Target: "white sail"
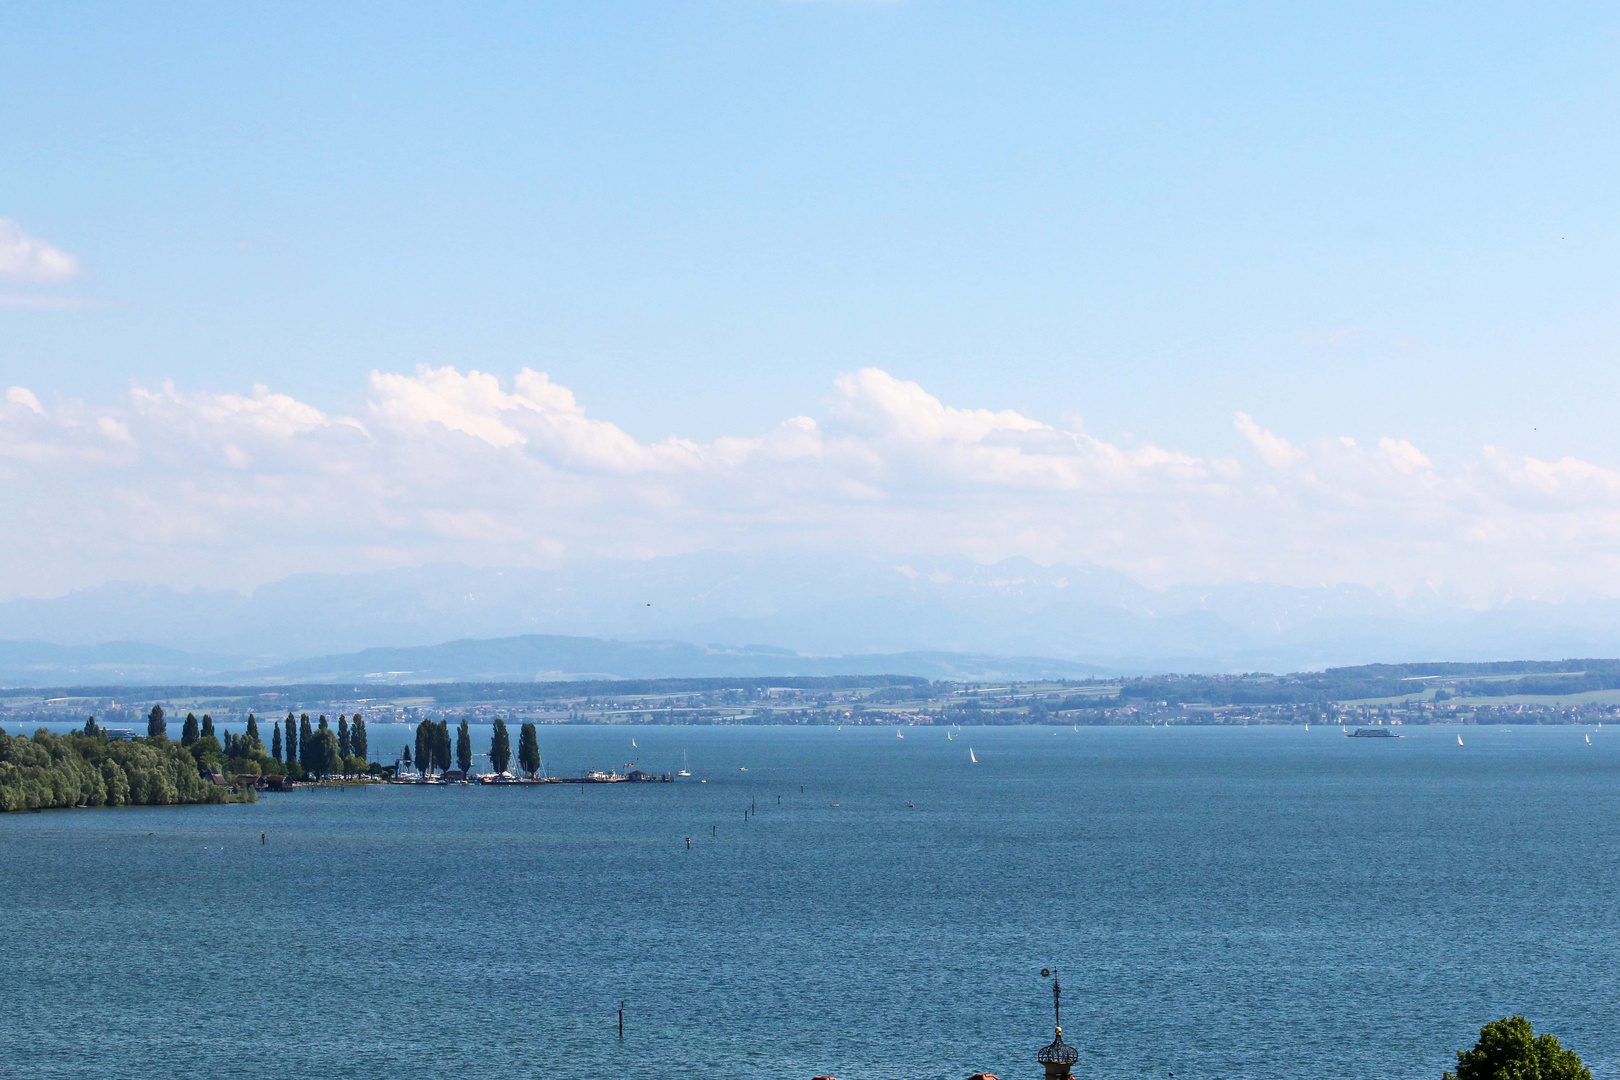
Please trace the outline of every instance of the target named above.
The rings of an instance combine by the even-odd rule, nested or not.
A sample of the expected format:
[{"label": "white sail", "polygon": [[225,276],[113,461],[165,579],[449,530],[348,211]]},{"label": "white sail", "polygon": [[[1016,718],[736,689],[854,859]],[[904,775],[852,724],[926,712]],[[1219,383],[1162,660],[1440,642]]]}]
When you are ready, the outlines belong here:
[{"label": "white sail", "polygon": [[1459,747],[1464,745],[1463,739],[1460,734],[1457,737]]},{"label": "white sail", "polygon": [[977,759],[973,752],[972,748],[970,746],[970,759],[973,763],[977,763]]}]

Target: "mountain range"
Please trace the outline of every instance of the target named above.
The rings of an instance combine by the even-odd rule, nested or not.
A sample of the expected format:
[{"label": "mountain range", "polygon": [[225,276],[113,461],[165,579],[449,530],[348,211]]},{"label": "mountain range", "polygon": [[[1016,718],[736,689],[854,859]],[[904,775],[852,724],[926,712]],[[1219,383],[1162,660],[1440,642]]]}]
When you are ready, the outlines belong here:
[{"label": "mountain range", "polygon": [[1350,584],[1310,588],[1248,582],[1149,588],[1112,569],[1009,559],[986,565],[962,557],[703,552],[641,561],[598,561],[551,569],[486,568],[441,564],[368,573],[296,575],[244,593],[115,582],[49,598],[0,601],[0,682],[12,685],[230,679],[483,678],[892,672],[933,676],[1005,678],[1108,673],[1290,671],[1382,661],[1548,658],[1620,654],[1620,601],[1512,602],[1480,610],[1428,592],[1402,597]]}]

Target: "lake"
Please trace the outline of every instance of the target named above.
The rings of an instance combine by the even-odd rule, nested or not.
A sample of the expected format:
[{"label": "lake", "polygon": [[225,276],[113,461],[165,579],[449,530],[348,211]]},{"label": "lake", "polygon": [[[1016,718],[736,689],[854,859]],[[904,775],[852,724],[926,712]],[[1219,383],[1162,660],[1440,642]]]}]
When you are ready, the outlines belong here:
[{"label": "lake", "polygon": [[[545,727],[540,742],[553,775],[626,765],[696,774],[670,785],[305,789],[249,805],[0,815],[5,962],[0,967],[0,1074],[19,1077],[448,1076],[895,1078],[1040,1077],[1034,1053],[1052,1037],[1048,966],[1062,977],[1065,1036],[1081,1053],[1077,1076],[1437,1078],[1486,1021],[1516,1011],[1557,1035],[1601,1076],[1620,1069],[1613,972],[1620,935],[1620,730],[1575,728],[1407,728],[1403,740],[1348,740],[1335,728],[1071,728],[935,729],[688,727]],[[403,746],[406,728],[373,725],[373,748]]]}]

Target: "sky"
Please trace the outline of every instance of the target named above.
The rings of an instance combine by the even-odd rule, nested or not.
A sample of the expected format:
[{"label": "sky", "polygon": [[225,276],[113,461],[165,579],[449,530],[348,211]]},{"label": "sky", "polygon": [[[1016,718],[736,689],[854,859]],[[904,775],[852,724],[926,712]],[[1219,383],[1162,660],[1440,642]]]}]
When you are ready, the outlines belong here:
[{"label": "sky", "polygon": [[0,388],[0,595],[50,595],[112,579],[245,588],[300,570],[361,570],[433,560],[521,564],[726,547],[844,546],[1103,563],[1152,582],[1243,579],[1445,588],[1476,599],[1620,595],[1620,304],[1619,10],[1603,5],[976,4],[730,0],[671,4],[0,5]]}]

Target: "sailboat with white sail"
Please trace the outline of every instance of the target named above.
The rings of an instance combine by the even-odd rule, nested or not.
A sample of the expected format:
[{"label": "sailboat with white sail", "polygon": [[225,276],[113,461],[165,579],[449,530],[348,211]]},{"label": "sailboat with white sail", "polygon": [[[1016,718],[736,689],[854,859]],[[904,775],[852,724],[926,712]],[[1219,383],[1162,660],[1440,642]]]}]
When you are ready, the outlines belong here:
[{"label": "sailboat with white sail", "polygon": [[970,761],[973,763],[978,763],[977,759],[971,747],[970,748]]}]

